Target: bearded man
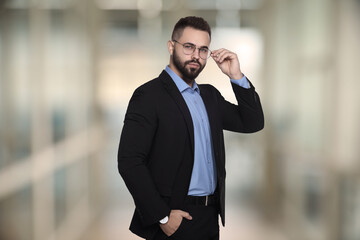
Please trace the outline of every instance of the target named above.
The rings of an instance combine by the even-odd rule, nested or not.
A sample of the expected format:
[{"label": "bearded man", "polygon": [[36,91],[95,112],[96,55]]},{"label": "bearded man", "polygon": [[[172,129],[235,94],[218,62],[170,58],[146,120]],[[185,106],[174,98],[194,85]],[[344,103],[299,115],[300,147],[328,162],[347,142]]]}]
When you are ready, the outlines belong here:
[{"label": "bearded man", "polygon": [[[264,118],[259,96],[250,82],[242,73],[237,55],[224,48],[210,51],[211,31],[210,26],[203,18],[190,16],[180,19],[175,25],[172,36],[167,45],[170,56],[170,62],[159,76],[136,89],[129,103],[125,118],[118,151],[118,170],[133,198],[136,207],[130,227],[131,231],[141,237],[150,240],[170,239],[179,240],[219,240],[218,215],[225,225],[225,156],[223,130],[227,130],[242,133],[251,133],[261,130],[264,126]],[[197,84],[195,80],[204,68],[210,56],[219,68],[229,79],[238,104],[233,104],[225,100],[217,89],[208,84]]]}]

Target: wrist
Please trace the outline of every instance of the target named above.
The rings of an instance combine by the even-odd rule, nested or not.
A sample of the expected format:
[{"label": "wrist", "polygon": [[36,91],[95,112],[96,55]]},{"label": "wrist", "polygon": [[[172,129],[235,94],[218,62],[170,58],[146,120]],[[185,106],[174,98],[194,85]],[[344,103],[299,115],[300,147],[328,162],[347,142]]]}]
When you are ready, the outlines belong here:
[{"label": "wrist", "polygon": [[244,76],[244,75],[241,71],[240,73],[230,76],[229,75],[230,79],[239,80],[243,78]]}]

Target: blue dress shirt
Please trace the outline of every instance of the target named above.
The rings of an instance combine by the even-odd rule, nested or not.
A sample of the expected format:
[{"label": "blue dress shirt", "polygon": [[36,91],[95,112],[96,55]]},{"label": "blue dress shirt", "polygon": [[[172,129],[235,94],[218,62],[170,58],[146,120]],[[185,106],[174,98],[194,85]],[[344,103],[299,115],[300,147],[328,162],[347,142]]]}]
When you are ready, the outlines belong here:
[{"label": "blue dress shirt", "polygon": [[[194,163],[188,194],[194,196],[204,196],[213,194],[216,188],[217,181],[216,178],[216,169],[212,144],[210,126],[206,108],[200,94],[200,90],[195,80],[192,87],[191,87],[167,66],[165,70],[172,78],[183,97],[191,114],[194,130]],[[244,75],[243,79],[237,80],[230,79],[234,83],[245,88],[250,88],[250,84]]]}]

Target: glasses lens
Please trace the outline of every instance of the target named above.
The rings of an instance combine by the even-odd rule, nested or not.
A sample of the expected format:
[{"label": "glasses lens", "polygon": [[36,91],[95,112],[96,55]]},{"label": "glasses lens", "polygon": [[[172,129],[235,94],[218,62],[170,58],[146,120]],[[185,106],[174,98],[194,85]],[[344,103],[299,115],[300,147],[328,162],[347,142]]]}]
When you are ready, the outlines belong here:
[{"label": "glasses lens", "polygon": [[196,47],[194,45],[190,44],[184,44],[183,47],[184,53],[187,54],[192,54],[194,51]]},{"label": "glasses lens", "polygon": [[[183,46],[183,52],[188,55],[193,54],[196,49],[196,46],[192,44],[188,43],[182,44]],[[205,59],[209,58],[211,51],[207,48],[199,48],[199,54],[200,58]],[[178,42],[174,40],[177,44]],[[181,44],[180,42],[179,44]]]},{"label": "glasses lens", "polygon": [[199,50],[199,54],[202,59],[207,59],[210,55],[210,50],[206,48],[200,48]]}]

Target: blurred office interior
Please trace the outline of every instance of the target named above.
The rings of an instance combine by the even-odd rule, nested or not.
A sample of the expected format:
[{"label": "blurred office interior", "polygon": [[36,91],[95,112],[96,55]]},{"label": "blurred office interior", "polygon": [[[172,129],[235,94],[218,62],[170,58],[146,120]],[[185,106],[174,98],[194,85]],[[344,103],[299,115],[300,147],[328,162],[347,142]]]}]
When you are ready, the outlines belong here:
[{"label": "blurred office interior", "polygon": [[[227,226],[221,229],[221,239],[232,240],[360,240],[360,93],[359,69],[360,57],[360,0],[0,0],[0,240],[92,240],[139,239],[128,231],[134,204],[117,171],[117,147],[127,104],[135,87],[159,75],[169,61],[167,45],[173,26],[180,17],[191,15],[203,16],[213,28],[212,49],[223,47],[234,51],[238,54],[243,72],[254,84],[261,97],[266,119],[265,130],[251,135],[225,132],[227,156]],[[227,100],[234,101],[229,82],[210,58],[207,66],[197,80],[201,83],[210,83],[217,87]]]}]

